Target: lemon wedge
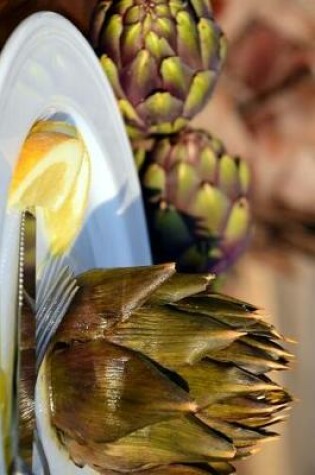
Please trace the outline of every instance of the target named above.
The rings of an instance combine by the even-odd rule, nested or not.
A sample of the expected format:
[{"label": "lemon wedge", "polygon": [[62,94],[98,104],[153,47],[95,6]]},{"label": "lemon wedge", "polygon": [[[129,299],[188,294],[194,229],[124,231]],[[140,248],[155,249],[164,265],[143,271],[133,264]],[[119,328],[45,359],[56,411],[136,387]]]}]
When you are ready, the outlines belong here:
[{"label": "lemon wedge", "polygon": [[50,243],[51,251],[54,255],[61,254],[67,250],[71,242],[73,242],[78,233],[81,228],[88,199],[89,186],[90,182],[90,162],[88,154],[84,153],[81,168],[74,187],[68,197],[59,208],[53,209],[44,209],[44,220]]},{"label": "lemon wedge", "polygon": [[78,175],[81,167],[83,154],[83,145],[82,141],[74,137],[58,132],[34,132],[29,135],[24,144],[14,173],[9,194],[9,206],[22,209],[34,206],[41,206],[47,208],[58,208],[66,198]]},{"label": "lemon wedge", "polygon": [[35,124],[25,142],[20,154],[18,162],[14,172],[9,192],[9,206],[18,209],[31,209],[39,206],[43,211],[45,227],[52,254],[64,253],[71,244],[81,228],[87,203],[90,180],[90,160],[87,151],[81,138],[74,127],[66,123],[54,121],[43,121]]}]

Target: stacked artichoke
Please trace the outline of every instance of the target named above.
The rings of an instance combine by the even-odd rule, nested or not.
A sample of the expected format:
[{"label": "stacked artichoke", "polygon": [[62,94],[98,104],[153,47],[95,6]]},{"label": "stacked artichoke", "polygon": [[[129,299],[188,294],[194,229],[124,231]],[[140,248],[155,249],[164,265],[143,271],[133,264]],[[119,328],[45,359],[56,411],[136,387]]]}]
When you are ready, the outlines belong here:
[{"label": "stacked artichoke", "polygon": [[[267,427],[280,419],[291,400],[287,392],[265,376],[269,371],[286,369],[291,356],[280,346],[281,338],[274,328],[262,320],[253,306],[209,291],[210,276],[175,273],[173,264],[154,267],[91,271],[78,277],[79,291],[53,341],[46,363],[50,399],[51,421],[74,462],[81,466],[89,465],[102,474],[115,475],[122,473],[148,475],[199,475],[232,473],[231,461],[252,454],[260,443],[275,436]],[[24,378],[25,395],[28,391],[27,378]],[[23,407],[28,408],[27,399]]]},{"label": "stacked artichoke", "polygon": [[[245,247],[250,233],[250,215],[248,201],[248,171],[244,163],[227,155],[222,145],[204,132],[187,129],[188,121],[198,113],[208,101],[221,68],[225,52],[225,39],[214,19],[210,2],[201,0],[188,1],[178,0],[125,0],[114,2],[108,1],[100,2],[96,10],[93,27],[93,40],[105,71],[114,89],[132,141],[138,166],[146,161],[146,172],[141,175],[154,261],[157,263],[176,260],[180,270],[191,272],[223,272],[230,266]],[[147,142],[154,142],[153,149],[146,153]]]},{"label": "stacked artichoke", "polygon": [[214,21],[210,2],[205,0],[128,0],[112,1],[100,1],[96,10],[92,31],[93,41],[104,68],[115,92],[130,135],[135,136],[160,133],[167,134],[176,132],[184,127],[193,116],[200,111],[210,97],[225,55],[225,40],[219,27]]},{"label": "stacked artichoke", "polygon": [[149,229],[155,262],[177,261],[178,270],[188,272],[224,272],[236,259],[246,246],[250,234],[251,220],[249,193],[250,173],[246,162],[227,153],[220,141],[203,131],[187,128],[179,133],[169,137],[156,139],[151,148],[145,155],[141,175]]}]

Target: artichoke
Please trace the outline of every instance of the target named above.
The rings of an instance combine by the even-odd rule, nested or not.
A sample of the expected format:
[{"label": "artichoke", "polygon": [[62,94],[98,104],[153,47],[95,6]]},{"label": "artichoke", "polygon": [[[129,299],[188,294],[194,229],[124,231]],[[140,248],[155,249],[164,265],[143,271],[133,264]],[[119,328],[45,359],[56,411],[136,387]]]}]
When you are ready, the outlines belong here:
[{"label": "artichoke", "polygon": [[225,39],[219,27],[214,20],[210,2],[203,0],[128,0],[112,1],[100,1],[96,8],[92,30],[92,41],[101,60],[102,65],[111,83],[116,95],[131,137],[149,134],[174,133],[183,128],[192,117],[201,110],[210,97],[222,65],[226,49]]},{"label": "artichoke", "polygon": [[209,272],[220,273],[226,271],[246,247],[251,233],[251,213],[249,199],[250,171],[245,161],[228,154],[221,142],[204,131],[188,128],[175,135],[155,140],[147,152],[140,146],[135,152],[136,158],[145,162],[140,173],[153,254],[155,263],[176,261],[178,270],[185,272]]},{"label": "artichoke", "polygon": [[171,263],[153,267],[90,271],[78,277],[79,290],[53,340],[45,365],[49,389],[51,421],[74,462],[80,466],[89,465],[103,475],[133,474],[138,475],[185,475],[228,474],[233,472],[231,461],[252,454],[260,443],[276,435],[266,427],[284,417],[279,413],[289,407],[291,399],[285,390],[266,376],[269,371],[286,369],[291,356],[279,345],[281,338],[274,328],[260,318],[254,306],[219,294],[213,294],[209,289],[210,276],[204,275],[177,274]]}]

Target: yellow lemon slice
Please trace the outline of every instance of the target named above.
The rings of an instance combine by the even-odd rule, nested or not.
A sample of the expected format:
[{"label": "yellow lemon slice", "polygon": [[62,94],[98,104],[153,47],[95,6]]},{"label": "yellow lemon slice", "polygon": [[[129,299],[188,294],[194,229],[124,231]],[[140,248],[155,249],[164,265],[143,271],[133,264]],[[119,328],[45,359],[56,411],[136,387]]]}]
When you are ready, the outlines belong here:
[{"label": "yellow lemon slice", "polygon": [[84,153],[81,168],[74,187],[68,197],[60,207],[53,210],[45,209],[44,212],[45,227],[48,233],[52,254],[58,254],[65,252],[74,240],[81,228],[88,199],[89,186],[90,182],[90,162],[88,154]]},{"label": "yellow lemon slice", "polygon": [[51,249],[54,254],[64,252],[71,244],[81,227],[87,202],[90,177],[90,162],[88,154],[83,142],[74,127],[66,123],[53,121],[43,121],[35,124],[24,144],[13,176],[9,193],[9,206],[20,209],[39,207],[43,209],[45,225]]},{"label": "yellow lemon slice", "polygon": [[9,206],[16,207],[21,209],[36,206],[41,206],[47,208],[59,208],[68,194],[78,175],[81,167],[83,154],[83,144],[81,140],[61,133],[47,132],[36,132],[30,134],[26,140],[23,147],[16,167],[14,172],[9,195]]}]

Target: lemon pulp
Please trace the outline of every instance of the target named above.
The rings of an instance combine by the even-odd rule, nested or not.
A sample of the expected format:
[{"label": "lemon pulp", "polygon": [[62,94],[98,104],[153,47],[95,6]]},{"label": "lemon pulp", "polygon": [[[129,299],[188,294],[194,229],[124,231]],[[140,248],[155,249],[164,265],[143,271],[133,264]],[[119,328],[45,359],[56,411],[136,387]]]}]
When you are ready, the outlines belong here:
[{"label": "lemon pulp", "polygon": [[20,154],[18,162],[14,172],[9,193],[9,206],[18,209],[30,209],[40,206],[43,210],[45,227],[52,254],[63,253],[68,249],[81,228],[87,203],[90,180],[90,160],[87,151],[81,138],[74,127],[61,122],[46,121],[35,124],[25,142]]}]

